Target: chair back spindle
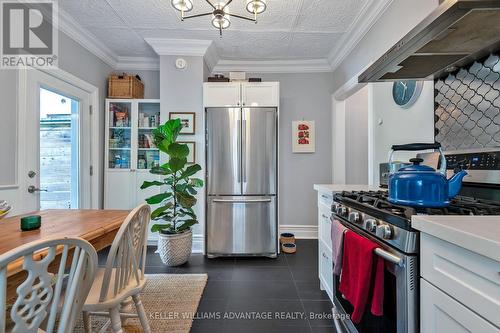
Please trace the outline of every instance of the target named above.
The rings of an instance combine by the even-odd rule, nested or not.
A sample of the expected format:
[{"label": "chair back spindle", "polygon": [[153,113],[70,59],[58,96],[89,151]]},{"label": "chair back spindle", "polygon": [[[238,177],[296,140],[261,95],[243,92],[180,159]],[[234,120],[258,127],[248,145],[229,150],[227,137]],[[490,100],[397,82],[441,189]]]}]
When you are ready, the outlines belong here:
[{"label": "chair back spindle", "polygon": [[[7,324],[6,315],[10,314],[9,328],[11,333],[35,333],[42,329],[49,333],[68,333],[72,332],[77,317],[81,312],[83,305],[92,285],[97,268],[97,253],[90,243],[80,238],[53,238],[46,240],[36,241],[24,245],[0,255],[0,333],[5,333]],[[21,268],[27,273],[27,277],[16,289],[17,296],[11,310],[7,314],[7,271],[8,265],[20,259],[24,260]],[[71,267],[67,276],[65,273],[67,265]],[[55,272],[49,271],[55,266]],[[58,309],[62,310],[58,318]],[[63,288],[65,296],[62,300]],[[42,323],[46,327],[41,327]]]},{"label": "chair back spindle", "polygon": [[[111,246],[107,259],[99,301],[104,303],[108,298],[113,298],[133,283],[139,285],[144,278],[144,274],[147,246],[147,230],[150,219],[151,208],[146,204],[142,204],[131,211],[120,228]],[[109,290],[111,278],[113,282],[114,287],[110,294]]]}]

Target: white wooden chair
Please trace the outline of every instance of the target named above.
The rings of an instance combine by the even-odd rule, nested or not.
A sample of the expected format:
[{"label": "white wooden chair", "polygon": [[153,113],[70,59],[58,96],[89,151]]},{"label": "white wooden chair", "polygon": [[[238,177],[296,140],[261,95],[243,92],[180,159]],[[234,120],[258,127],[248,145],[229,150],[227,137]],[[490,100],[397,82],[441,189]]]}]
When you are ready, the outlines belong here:
[{"label": "white wooden chair", "polygon": [[[72,333],[76,319],[81,312],[85,300],[90,290],[97,268],[97,253],[90,243],[82,239],[76,238],[53,238],[29,243],[0,255],[0,332],[5,333],[7,321],[7,265],[23,257],[23,268],[27,273],[27,277],[17,288],[17,298],[10,311],[9,332],[16,333],[54,332],[61,333]],[[57,250],[61,251],[57,274],[49,273],[49,266],[56,258]],[[38,261],[34,254],[46,250],[47,255]],[[65,270],[69,266],[69,273]]]},{"label": "white wooden chair", "polygon": [[[147,230],[150,219],[150,206],[143,204],[134,209],[128,216],[120,228],[112,244],[107,258],[106,267],[98,270],[92,287],[83,309],[84,326],[86,333],[92,332],[91,316],[109,316],[113,333],[123,333],[121,318],[138,317],[145,333],[151,332],[144,308],[139,296],[140,292],[144,289],[146,282],[144,273],[147,245]],[[137,314],[124,313],[120,312],[122,306],[131,296],[137,310]],[[109,325],[105,325],[101,330],[102,333]]]}]

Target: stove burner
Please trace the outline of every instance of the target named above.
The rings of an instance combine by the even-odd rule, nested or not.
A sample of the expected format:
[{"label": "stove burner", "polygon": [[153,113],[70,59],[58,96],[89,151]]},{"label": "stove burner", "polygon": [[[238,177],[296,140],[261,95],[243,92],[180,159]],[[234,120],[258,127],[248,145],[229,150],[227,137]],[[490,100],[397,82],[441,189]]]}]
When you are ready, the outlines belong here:
[{"label": "stove burner", "polygon": [[405,219],[410,221],[412,215],[500,215],[500,202],[491,201],[462,196],[458,196],[452,200],[449,206],[444,208],[417,208],[404,206],[393,204],[388,201],[388,192],[384,191],[345,191],[336,195],[337,198],[349,201],[353,201],[359,205],[373,209],[381,214]]}]

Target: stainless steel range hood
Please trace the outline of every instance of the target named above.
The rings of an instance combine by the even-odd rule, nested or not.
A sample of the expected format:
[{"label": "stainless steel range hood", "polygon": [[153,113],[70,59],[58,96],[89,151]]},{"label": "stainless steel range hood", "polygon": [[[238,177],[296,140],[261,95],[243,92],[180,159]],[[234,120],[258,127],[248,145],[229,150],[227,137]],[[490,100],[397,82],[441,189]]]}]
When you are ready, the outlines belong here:
[{"label": "stainless steel range hood", "polygon": [[362,74],[358,78],[359,82],[367,82],[390,81],[412,79],[432,79],[446,75],[460,67],[486,56],[492,52],[500,50],[500,0],[444,0],[440,6],[423,21],[412,30]]}]

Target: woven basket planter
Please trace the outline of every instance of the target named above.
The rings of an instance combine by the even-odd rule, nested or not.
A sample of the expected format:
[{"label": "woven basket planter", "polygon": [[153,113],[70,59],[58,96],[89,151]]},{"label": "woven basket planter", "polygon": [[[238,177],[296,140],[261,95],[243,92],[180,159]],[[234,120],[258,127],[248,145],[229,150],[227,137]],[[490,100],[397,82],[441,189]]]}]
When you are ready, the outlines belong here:
[{"label": "woven basket planter", "polygon": [[187,262],[191,254],[192,250],[192,234],[191,230],[179,234],[175,234],[171,235],[159,233],[158,246],[158,252],[163,263],[169,267],[178,266],[183,264]]}]

